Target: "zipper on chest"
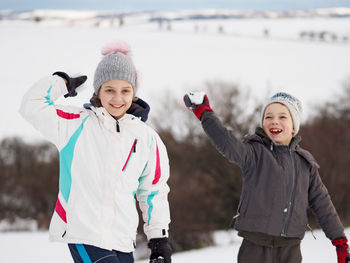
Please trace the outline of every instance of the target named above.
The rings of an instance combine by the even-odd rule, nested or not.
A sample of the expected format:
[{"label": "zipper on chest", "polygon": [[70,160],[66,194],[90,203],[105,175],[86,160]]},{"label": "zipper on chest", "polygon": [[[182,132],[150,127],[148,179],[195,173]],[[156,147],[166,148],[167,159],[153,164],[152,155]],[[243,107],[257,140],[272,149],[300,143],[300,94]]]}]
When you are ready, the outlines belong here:
[{"label": "zipper on chest", "polygon": [[122,171],[124,172],[126,169],[128,165],[130,160],[133,153],[136,153],[136,149],[137,141],[139,141],[135,138],[132,146],[129,152],[128,156],[124,165],[123,166]]},{"label": "zipper on chest", "polygon": [[291,149],[289,151],[291,162],[291,172],[292,174],[291,185],[289,193],[288,200],[286,206],[283,211],[284,220],[283,221],[281,236],[287,237],[286,236],[286,232],[287,226],[289,222],[291,215],[292,205],[292,201],[294,197],[295,188],[296,178],[295,163],[293,153]]},{"label": "zipper on chest", "polygon": [[116,130],[119,134],[120,131],[120,128],[119,123],[120,122],[116,121]]}]

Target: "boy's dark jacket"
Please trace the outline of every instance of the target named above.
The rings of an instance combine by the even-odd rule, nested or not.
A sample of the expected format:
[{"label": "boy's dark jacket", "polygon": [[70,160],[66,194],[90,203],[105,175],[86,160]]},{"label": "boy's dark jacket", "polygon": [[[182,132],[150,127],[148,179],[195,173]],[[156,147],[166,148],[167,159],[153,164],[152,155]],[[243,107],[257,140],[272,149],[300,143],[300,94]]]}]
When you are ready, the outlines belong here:
[{"label": "boy's dark jacket", "polygon": [[257,128],[256,134],[246,137],[242,141],[237,139],[230,130],[223,126],[221,122],[212,112],[207,111],[202,114],[202,127],[218,150],[230,161],[239,165],[242,170],[243,178],[242,193],[235,225],[236,230],[255,232],[259,232],[274,236],[294,237],[302,239],[308,224],[307,209],[310,208],[316,216],[319,223],[328,238],[332,240],[344,235],[344,230],[326,188],[322,182],[318,172],[319,166],[311,154],[299,146],[300,137],[293,138],[290,146],[274,144],[265,134],[261,128]]}]

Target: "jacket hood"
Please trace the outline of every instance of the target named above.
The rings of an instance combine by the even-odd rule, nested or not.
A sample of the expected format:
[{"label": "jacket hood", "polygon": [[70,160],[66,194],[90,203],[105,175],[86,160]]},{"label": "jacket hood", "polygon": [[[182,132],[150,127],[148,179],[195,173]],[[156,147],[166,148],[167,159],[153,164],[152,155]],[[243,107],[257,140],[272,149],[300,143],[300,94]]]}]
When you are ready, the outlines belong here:
[{"label": "jacket hood", "polygon": [[141,118],[142,121],[145,122],[147,121],[149,112],[150,112],[150,106],[143,100],[139,98],[136,98],[136,100],[132,102],[132,104],[130,108],[128,109],[127,113],[135,116]]}]

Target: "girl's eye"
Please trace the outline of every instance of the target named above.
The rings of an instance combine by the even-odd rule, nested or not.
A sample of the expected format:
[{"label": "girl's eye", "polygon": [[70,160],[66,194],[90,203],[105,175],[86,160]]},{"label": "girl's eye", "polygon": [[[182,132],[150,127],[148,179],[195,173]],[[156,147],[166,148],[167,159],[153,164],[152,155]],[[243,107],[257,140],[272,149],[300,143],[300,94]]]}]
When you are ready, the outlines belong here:
[{"label": "girl's eye", "polygon": [[129,89],[125,89],[121,91],[124,93],[128,93],[132,91]]},{"label": "girl's eye", "polygon": [[272,117],[270,116],[266,116],[265,119],[270,119]]}]

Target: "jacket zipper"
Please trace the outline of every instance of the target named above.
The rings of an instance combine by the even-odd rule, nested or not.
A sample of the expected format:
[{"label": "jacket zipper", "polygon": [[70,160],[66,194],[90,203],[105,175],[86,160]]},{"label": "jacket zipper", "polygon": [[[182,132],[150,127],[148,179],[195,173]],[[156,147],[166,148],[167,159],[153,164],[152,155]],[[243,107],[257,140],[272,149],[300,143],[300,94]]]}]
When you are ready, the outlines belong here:
[{"label": "jacket zipper", "polygon": [[119,132],[120,132],[120,128],[119,123],[120,122],[116,121],[116,131]]},{"label": "jacket zipper", "polygon": [[126,168],[132,154],[132,153],[136,153],[136,149],[137,139],[135,139],[133,143],[132,147],[130,151],[126,161],[122,169],[122,171],[125,171]]},{"label": "jacket zipper", "polygon": [[286,233],[287,225],[288,225],[291,214],[292,205],[292,201],[294,194],[296,177],[295,170],[295,164],[291,148],[290,151],[289,149],[291,161],[292,167],[292,184],[290,190],[288,201],[286,207],[283,212],[284,212],[284,223],[283,221],[281,236],[286,237]]}]

